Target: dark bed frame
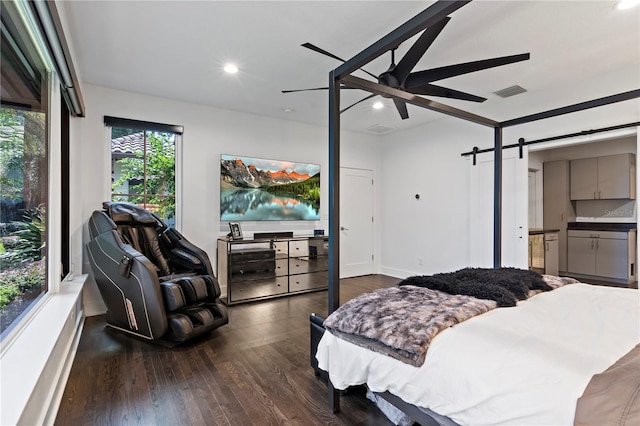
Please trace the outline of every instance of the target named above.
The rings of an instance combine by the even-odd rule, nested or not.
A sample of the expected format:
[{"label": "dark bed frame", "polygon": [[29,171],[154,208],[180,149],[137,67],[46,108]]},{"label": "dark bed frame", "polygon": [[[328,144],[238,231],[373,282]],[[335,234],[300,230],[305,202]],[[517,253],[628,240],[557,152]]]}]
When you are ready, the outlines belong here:
[{"label": "dark bed frame", "polygon": [[[336,393],[334,396],[338,402],[340,397],[332,387],[327,372],[319,368],[317,359],[315,357],[318,345],[325,331],[323,324],[325,319],[313,313],[310,316],[310,363],[316,376],[328,384],[329,388],[333,391],[329,393]],[[404,400],[389,392],[375,393],[402,411],[413,420],[418,422],[422,426],[453,426],[457,424],[448,418],[449,423],[444,425],[431,416],[414,405],[406,403]],[[339,410],[333,410],[334,413]]]},{"label": "dark bed frame", "polygon": [[[339,294],[340,224],[340,91],[341,85],[364,90],[374,94],[401,100],[414,105],[489,127],[494,128],[494,147],[481,152],[494,151],[494,180],[493,267],[501,267],[502,169],[502,152],[505,147],[502,143],[502,132],[504,128],[607,105],[640,97],[640,89],[634,90],[500,122],[484,117],[384,85],[368,81],[351,75],[352,73],[388,51],[394,49],[406,40],[438,22],[470,2],[472,0],[439,0],[329,73],[329,244],[328,257],[329,261],[328,310],[330,314],[340,306]],[[423,425],[434,425],[441,424],[416,407],[405,402],[393,395],[380,395]],[[319,316],[311,315],[311,362],[318,375],[317,363],[314,358],[318,342],[324,330]],[[328,398],[330,408],[334,413],[340,410],[339,393],[328,380],[329,393]],[[476,147],[472,154],[479,152]],[[520,142],[520,150],[524,143]]]}]

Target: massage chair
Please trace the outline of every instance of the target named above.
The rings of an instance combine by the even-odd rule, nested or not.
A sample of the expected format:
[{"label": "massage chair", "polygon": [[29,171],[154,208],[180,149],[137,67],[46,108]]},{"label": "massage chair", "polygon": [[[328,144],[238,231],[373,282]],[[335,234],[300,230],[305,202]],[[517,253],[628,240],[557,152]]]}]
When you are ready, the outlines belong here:
[{"label": "massage chair", "polygon": [[221,291],[206,253],[192,244],[173,228],[168,228],[156,214],[132,204],[116,202],[103,202],[103,210],[94,211],[89,221],[90,240],[87,244],[88,255],[98,288],[107,308],[106,321],[108,326],[126,333],[152,341],[180,343],[202,335],[228,323],[227,307],[220,302]]}]

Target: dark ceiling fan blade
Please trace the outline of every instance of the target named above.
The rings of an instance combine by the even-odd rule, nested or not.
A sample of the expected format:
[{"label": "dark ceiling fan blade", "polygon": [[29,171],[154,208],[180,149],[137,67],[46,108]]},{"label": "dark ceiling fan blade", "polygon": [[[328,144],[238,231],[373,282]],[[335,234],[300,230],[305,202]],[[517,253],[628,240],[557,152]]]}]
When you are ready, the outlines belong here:
[{"label": "dark ceiling fan blade", "polygon": [[501,57],[464,63],[440,67],[412,73],[408,76],[405,82],[405,86],[408,90],[413,87],[420,86],[427,83],[455,76],[495,67],[505,65],[530,59],[530,53],[521,54]]},{"label": "dark ceiling fan blade", "polygon": [[481,97],[467,93],[427,83],[421,86],[415,87],[410,90],[408,89],[406,90],[413,94],[428,95],[456,99],[477,102],[482,102],[486,101],[486,98]]},{"label": "dark ceiling fan blade", "polygon": [[408,119],[409,117],[407,109],[407,106],[405,101],[400,99],[394,98],[393,100],[396,107],[402,119]]},{"label": "dark ceiling fan blade", "polygon": [[[345,63],[347,61],[343,59],[312,44],[308,42],[305,43],[301,45],[301,46],[322,54]],[[360,69],[360,70],[377,80],[378,76],[371,73],[361,68]]]},{"label": "dark ceiling fan blade", "polygon": [[[307,91],[311,91],[326,90],[330,89],[327,87],[321,87],[317,88],[300,89],[288,90],[283,90],[280,92],[285,93],[289,93]],[[341,85],[340,89],[348,89],[355,90],[356,88],[343,85]]]},{"label": "dark ceiling fan blade", "polygon": [[372,94],[360,100],[345,108],[340,111],[340,113],[342,113],[348,110],[356,105],[374,97],[378,95],[375,94]]},{"label": "dark ceiling fan blade", "polygon": [[345,60],[337,56],[318,47],[308,42],[305,43],[301,45],[301,46],[325,55],[334,59],[338,60],[342,62],[346,62]]},{"label": "dark ceiling fan blade", "polygon": [[401,83],[408,77],[418,61],[422,58],[426,51],[444,28],[450,19],[448,17],[425,29],[418,39],[399,62],[391,74]]},{"label": "dark ceiling fan blade", "polygon": [[282,90],[282,93],[289,93],[305,91],[311,91],[324,90],[328,90],[328,87],[320,87],[318,88],[301,89],[289,90]]}]

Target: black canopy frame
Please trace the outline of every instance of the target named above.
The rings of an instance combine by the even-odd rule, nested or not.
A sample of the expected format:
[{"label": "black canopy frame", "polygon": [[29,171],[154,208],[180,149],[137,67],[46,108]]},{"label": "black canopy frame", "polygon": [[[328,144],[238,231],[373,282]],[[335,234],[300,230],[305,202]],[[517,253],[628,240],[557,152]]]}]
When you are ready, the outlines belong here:
[{"label": "black canopy frame", "polygon": [[[365,80],[351,75],[354,72],[388,51],[397,48],[401,43],[443,19],[472,0],[453,1],[449,0],[439,0],[329,73],[329,180],[329,249],[328,314],[332,313],[340,304],[339,275],[340,241],[340,88],[342,84],[352,88],[358,88],[375,94],[402,100],[408,103],[488,127],[494,128],[494,184],[493,255],[493,267],[501,267],[502,171],[502,130],[507,127],[514,126],[607,105],[640,97],[640,89],[634,90],[516,118],[500,122],[412,94],[405,91]],[[339,395],[329,382],[329,405],[333,412],[339,411]]]}]

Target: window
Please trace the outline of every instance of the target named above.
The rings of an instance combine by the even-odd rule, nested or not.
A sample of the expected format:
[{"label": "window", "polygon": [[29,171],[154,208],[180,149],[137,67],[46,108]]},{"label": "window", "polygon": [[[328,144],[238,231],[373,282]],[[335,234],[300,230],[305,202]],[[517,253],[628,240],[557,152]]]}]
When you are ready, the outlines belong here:
[{"label": "window", "polygon": [[52,215],[49,211],[49,153],[51,146],[48,139],[51,119],[50,103],[54,101],[55,95],[51,88],[56,80],[52,72],[52,67],[35,40],[31,39],[30,32],[19,11],[20,6],[13,3],[2,2],[1,69],[0,137],[0,332],[3,339],[44,293],[48,291],[47,278],[49,252],[48,237],[48,224]]},{"label": "window", "polygon": [[175,226],[176,212],[176,148],[182,132],[180,128],[172,131],[176,126],[155,125],[151,123],[105,117],[105,122],[112,123],[111,134],[112,201],[127,202],[132,203],[156,213],[170,226]]}]

